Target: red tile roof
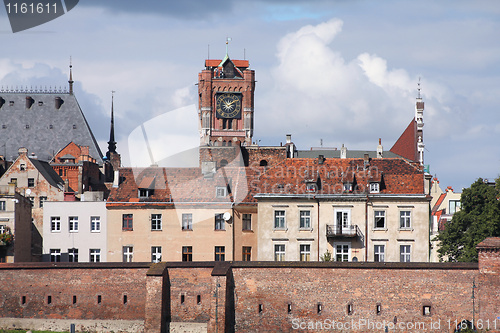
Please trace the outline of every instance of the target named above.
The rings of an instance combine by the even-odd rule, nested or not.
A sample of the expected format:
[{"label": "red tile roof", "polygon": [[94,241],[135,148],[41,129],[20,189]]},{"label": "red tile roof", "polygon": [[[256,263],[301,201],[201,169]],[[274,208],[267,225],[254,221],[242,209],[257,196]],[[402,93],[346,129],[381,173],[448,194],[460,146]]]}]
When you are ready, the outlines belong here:
[{"label": "red tile roof", "polygon": [[480,243],[477,246],[478,249],[500,249],[500,237],[488,237]]},{"label": "red tile roof", "polygon": [[412,161],[418,161],[417,138],[416,140],[417,126],[416,120],[412,119],[408,126],[390,150],[392,152]]},{"label": "red tile roof", "polygon": [[[249,61],[247,60],[231,60],[236,67],[245,69],[249,67]],[[220,59],[208,59],[206,60],[205,61],[205,67],[216,67],[220,64],[222,60]]]},{"label": "red tile roof", "polygon": [[443,202],[446,196],[446,193],[442,193],[436,202],[433,208],[432,209],[432,215],[436,215],[437,212],[440,206]]}]

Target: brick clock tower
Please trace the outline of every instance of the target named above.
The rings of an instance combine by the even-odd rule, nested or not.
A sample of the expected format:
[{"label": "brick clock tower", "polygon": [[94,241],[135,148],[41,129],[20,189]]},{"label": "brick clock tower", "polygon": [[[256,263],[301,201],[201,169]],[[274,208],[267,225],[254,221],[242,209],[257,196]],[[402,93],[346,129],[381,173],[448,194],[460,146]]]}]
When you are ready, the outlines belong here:
[{"label": "brick clock tower", "polygon": [[199,73],[198,87],[199,99],[200,146],[221,146],[248,145],[252,143],[254,116],[255,71],[249,69],[249,60],[231,60],[227,53],[223,60],[210,59],[205,61],[205,69]]}]

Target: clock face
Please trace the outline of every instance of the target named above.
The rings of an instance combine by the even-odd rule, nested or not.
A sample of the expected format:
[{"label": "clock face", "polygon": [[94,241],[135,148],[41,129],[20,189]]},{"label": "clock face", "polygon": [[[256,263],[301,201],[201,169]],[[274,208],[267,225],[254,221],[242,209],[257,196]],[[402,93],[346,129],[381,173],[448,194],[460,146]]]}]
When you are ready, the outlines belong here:
[{"label": "clock face", "polygon": [[234,118],[241,119],[241,103],[242,95],[233,93],[220,93],[216,95],[216,114],[217,118],[225,118],[234,119]]}]

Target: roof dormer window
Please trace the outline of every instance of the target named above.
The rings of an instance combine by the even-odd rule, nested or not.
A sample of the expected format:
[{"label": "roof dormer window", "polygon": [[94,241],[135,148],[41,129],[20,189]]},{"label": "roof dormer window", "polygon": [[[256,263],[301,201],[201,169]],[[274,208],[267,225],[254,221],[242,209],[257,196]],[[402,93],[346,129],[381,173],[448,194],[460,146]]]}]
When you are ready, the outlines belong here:
[{"label": "roof dormer window", "polygon": [[344,192],[351,193],[353,190],[353,184],[349,182],[347,182],[343,184],[343,188]]},{"label": "roof dormer window", "polygon": [[152,196],[154,192],[154,190],[152,189],[145,189],[141,188],[138,190],[138,194],[139,198],[147,198]]},{"label": "roof dormer window", "polygon": [[369,184],[370,193],[379,193],[380,191],[380,184],[377,182],[373,182]]}]

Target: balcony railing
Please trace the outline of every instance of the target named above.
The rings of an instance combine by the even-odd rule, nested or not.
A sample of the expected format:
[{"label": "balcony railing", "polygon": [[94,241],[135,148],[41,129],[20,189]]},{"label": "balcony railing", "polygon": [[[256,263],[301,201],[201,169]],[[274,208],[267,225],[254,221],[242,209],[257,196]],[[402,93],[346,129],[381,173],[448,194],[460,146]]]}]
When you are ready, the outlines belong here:
[{"label": "balcony railing", "polygon": [[365,240],[363,234],[357,225],[341,226],[331,225],[327,225],[326,228],[326,236],[328,237],[339,238],[350,238],[359,237],[361,241]]}]

